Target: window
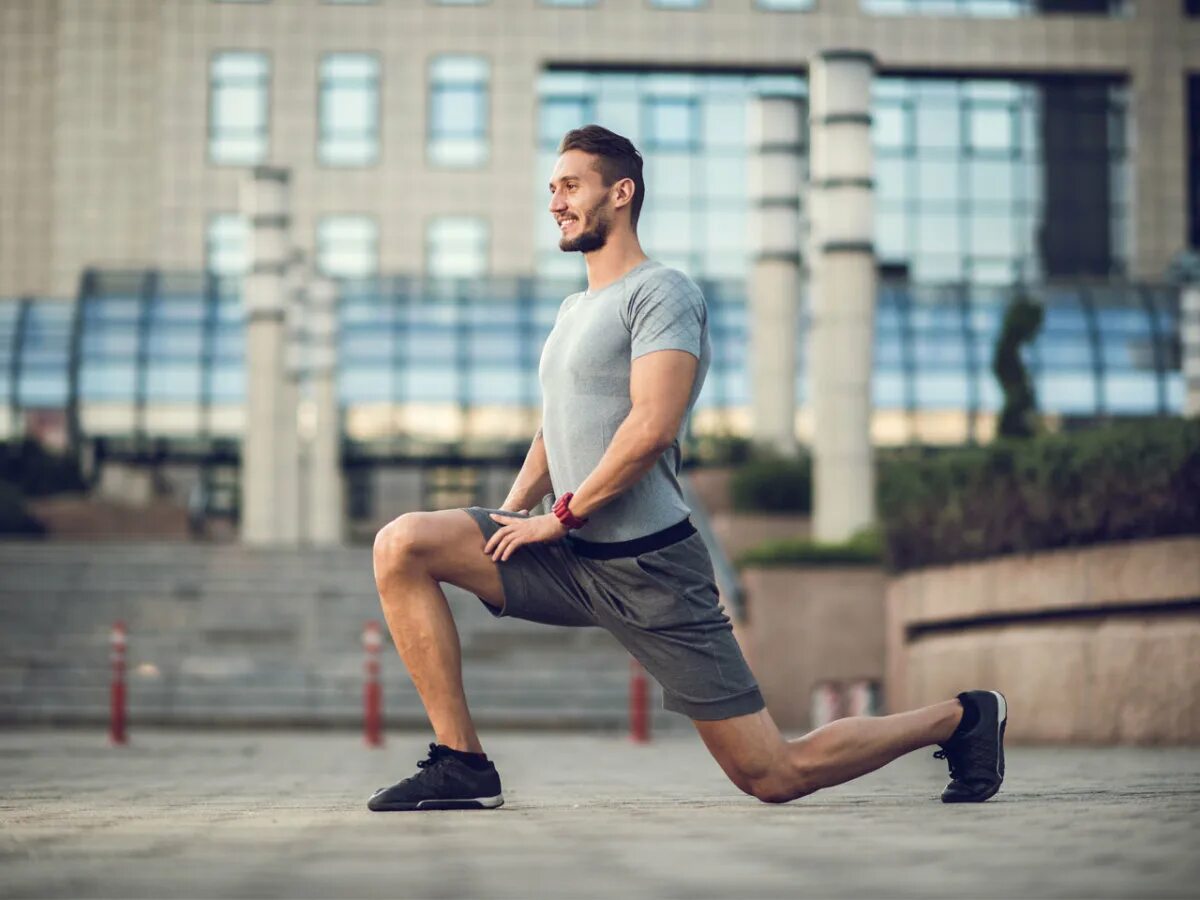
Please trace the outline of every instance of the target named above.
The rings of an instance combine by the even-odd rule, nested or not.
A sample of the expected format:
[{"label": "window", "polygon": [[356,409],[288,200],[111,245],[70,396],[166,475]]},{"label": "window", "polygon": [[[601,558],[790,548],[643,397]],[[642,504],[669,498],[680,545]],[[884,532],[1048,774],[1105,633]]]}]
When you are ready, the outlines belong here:
[{"label": "window", "polygon": [[1122,85],[1105,79],[1067,78],[1038,79],[881,78],[873,81],[872,113],[876,186],[876,246],[883,264],[919,282],[963,282],[1007,285],[1017,280],[1122,275],[1129,254],[1127,183],[1129,172],[1125,133],[1127,98]]},{"label": "window", "polygon": [[318,158],[321,164],[335,166],[361,166],[376,163],[379,155],[379,61],[373,54],[329,54],[321,60],[319,75],[318,117],[319,121]]},{"label": "window", "polygon": [[354,215],[338,215],[325,217],[319,220],[317,230],[316,262],[319,273],[330,277],[351,279],[368,278],[378,274],[378,228],[376,222],[368,216]]},{"label": "window", "polygon": [[546,6],[561,7],[589,7],[595,5],[596,0],[541,0],[542,4]]},{"label": "window", "polygon": [[323,3],[334,5],[372,5],[378,2],[378,0],[322,0]]},{"label": "window", "polygon": [[464,216],[446,216],[433,219],[429,222],[427,233],[427,273],[432,277],[466,278],[481,277],[488,273],[489,225],[484,218]]},{"label": "window", "polygon": [[248,226],[246,220],[240,215],[232,213],[219,213],[211,216],[208,223],[205,246],[205,267],[207,272],[217,276],[240,276],[246,273],[249,267],[248,252]]},{"label": "window", "polygon": [[757,4],[758,8],[770,11],[802,11],[814,9],[814,0],[757,0]]},{"label": "window", "polygon": [[267,55],[260,52],[231,51],[214,54],[210,69],[209,158],[213,163],[233,165],[252,165],[264,162],[268,153],[269,89],[270,69]]},{"label": "window", "polygon": [[707,5],[708,0],[648,0],[650,6],[657,8],[670,9],[691,9],[702,8]]},{"label": "window", "polygon": [[1123,16],[1129,12],[1129,0],[861,0],[862,9],[867,12],[881,14],[916,14],[1004,18],[1053,14]]},{"label": "window", "polygon": [[432,59],[430,66],[430,95],[428,152],[430,161],[436,165],[462,167],[479,166],[488,159],[488,87],[490,76],[489,63],[480,56],[448,55]]}]

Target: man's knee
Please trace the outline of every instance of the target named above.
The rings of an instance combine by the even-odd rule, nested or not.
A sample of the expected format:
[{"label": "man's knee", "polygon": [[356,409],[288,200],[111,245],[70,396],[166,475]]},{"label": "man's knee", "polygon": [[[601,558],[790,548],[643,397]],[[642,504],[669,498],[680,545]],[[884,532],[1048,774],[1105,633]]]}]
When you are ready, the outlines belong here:
[{"label": "man's knee", "polygon": [[373,558],[375,575],[377,582],[398,569],[407,568],[419,561],[422,552],[421,535],[421,517],[425,514],[418,512],[411,512],[399,516],[380,529],[375,538],[373,550]]},{"label": "man's knee", "polygon": [[757,763],[739,767],[731,777],[735,784],[744,792],[765,803],[778,804],[801,798],[815,791],[810,773],[806,771],[802,760],[798,762],[794,757],[794,753],[785,751],[766,764]]}]

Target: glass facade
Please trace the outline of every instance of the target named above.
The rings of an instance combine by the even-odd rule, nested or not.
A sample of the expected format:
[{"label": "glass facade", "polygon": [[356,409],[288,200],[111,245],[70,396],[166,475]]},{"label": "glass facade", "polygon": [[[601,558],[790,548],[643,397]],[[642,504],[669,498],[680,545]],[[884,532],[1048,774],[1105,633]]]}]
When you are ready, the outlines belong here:
[{"label": "glass facade", "polygon": [[463,216],[442,216],[430,220],[427,229],[426,275],[437,278],[479,278],[488,273],[489,231],[487,220],[481,217]]},{"label": "glass facade", "polygon": [[814,8],[815,0],[754,0],[755,4],[758,8],[770,11],[806,11]]},{"label": "glass facade", "polygon": [[[220,291],[215,274],[88,273],[79,304],[60,301],[0,301],[0,400],[18,421],[22,409],[79,407],[85,434],[141,435],[195,437],[211,407],[244,401],[244,322],[237,291]],[[561,300],[572,286],[559,281],[506,278],[445,279],[404,277],[343,280],[339,317],[339,391],[350,424],[373,407],[401,411],[411,404],[511,408],[501,421],[517,421],[514,410],[537,410],[537,360]],[[1045,324],[1027,354],[1042,413],[1071,419],[1180,413],[1184,398],[1179,362],[1179,295],[1175,288],[1150,285],[1030,285],[1030,294],[1045,307]],[[879,414],[912,427],[890,433],[893,440],[914,439],[922,417],[950,415],[961,424],[996,413],[1002,400],[990,370],[992,352],[1011,290],[985,286],[918,286],[884,280],[876,309],[873,399]],[[734,426],[729,416],[749,404],[749,345],[743,282],[699,280],[709,308],[714,358],[694,416],[709,429]],[[198,415],[149,420],[144,413],[156,403],[184,404]],[[804,398],[803,329],[798,336],[797,395]],[[418,437],[425,422],[413,421],[408,431]],[[975,431],[969,423],[956,440]],[[389,425],[378,434],[395,436]]]},{"label": "glass facade", "polygon": [[881,14],[916,14],[999,18],[1056,14],[1125,16],[1130,12],[1130,0],[861,0],[862,9],[867,12]]},{"label": "glass facade", "polygon": [[266,161],[269,142],[269,108],[270,64],[266,53],[241,51],[215,53],[210,64],[209,126],[208,131],[209,158],[212,163],[230,165],[254,165]]},{"label": "glass facade", "polygon": [[380,64],[375,54],[339,53],[325,56],[321,61],[319,69],[318,130],[318,159],[323,165],[340,166],[360,166],[374,164],[379,158],[380,110]]},{"label": "glass facade", "polygon": [[324,217],[318,221],[316,237],[316,268],[322,275],[340,279],[360,279],[374,277],[379,271],[379,246],[378,225],[372,217],[360,215],[338,215]]},{"label": "glass facade", "polygon": [[876,247],[885,272],[923,283],[963,282],[1001,284],[1043,279],[1123,276],[1128,269],[1129,247],[1127,93],[1123,85],[1098,79],[1060,78],[1035,81],[881,77],[873,82],[872,110],[877,192]]},{"label": "glass facade", "polygon": [[433,58],[429,67],[428,159],[434,165],[453,167],[473,167],[481,165],[488,160],[489,102],[490,65],[484,57],[461,55],[446,55]]},{"label": "glass facade", "polygon": [[631,139],[643,156],[646,197],[638,228],[643,247],[655,258],[686,271],[694,278],[737,278],[746,275],[747,181],[746,119],[749,99],[759,90],[806,97],[805,81],[799,76],[622,72],[548,71],[539,80],[538,169],[536,180],[537,272],[547,277],[581,278],[583,269],[582,255],[558,250],[558,232],[548,211],[546,184],[557,157],[557,147],[566,131],[594,122]]}]

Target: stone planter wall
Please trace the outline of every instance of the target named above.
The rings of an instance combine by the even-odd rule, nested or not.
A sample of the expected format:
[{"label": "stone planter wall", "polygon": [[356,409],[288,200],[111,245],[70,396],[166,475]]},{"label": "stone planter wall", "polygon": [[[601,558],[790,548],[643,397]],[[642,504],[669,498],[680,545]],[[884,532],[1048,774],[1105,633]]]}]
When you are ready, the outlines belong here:
[{"label": "stone planter wall", "polygon": [[995,687],[1005,692],[1011,710],[1007,734],[1018,741],[1104,744],[1200,744],[1200,536],[1106,544],[919,570],[890,580],[886,600],[888,667],[885,691],[889,710],[898,711],[942,700],[968,687]]},{"label": "stone planter wall", "polygon": [[886,583],[882,569],[867,567],[831,567],[793,566],[785,567],[747,567],[742,573],[748,615],[737,631],[773,718],[783,730],[807,730],[811,725],[810,716],[813,687],[824,681],[882,681],[884,673],[884,625],[883,608]]}]

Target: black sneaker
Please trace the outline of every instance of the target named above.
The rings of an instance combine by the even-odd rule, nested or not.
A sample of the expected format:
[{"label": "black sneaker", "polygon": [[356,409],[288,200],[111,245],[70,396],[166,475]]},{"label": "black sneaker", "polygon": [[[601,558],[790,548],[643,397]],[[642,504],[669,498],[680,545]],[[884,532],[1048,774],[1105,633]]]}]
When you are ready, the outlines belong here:
[{"label": "black sneaker", "polygon": [[443,745],[431,743],[427,759],[418,762],[418,773],[390,787],[380,789],[368,800],[368,808],[373,811],[411,811],[497,808],[503,804],[500,778],[490,759],[484,769],[475,769],[454,755],[451,749]]},{"label": "black sneaker", "polygon": [[972,691],[958,695],[960,699],[967,696],[978,706],[979,718],[973,728],[965,734],[955,736],[942,745],[942,749],[934,753],[934,757],[948,761],[951,780],[943,792],[941,799],[946,803],[969,802],[983,802],[997,793],[1003,780],[1005,769],[1003,743],[1008,706],[1003,695],[996,691]]}]

